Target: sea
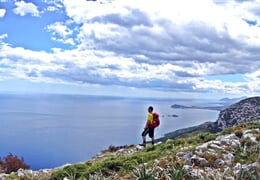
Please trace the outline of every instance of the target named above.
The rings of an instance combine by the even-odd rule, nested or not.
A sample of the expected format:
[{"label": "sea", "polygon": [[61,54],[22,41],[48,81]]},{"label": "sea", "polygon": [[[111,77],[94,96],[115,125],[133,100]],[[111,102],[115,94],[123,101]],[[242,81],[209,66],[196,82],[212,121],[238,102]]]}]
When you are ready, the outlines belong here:
[{"label": "sea", "polygon": [[182,128],[198,125],[207,121],[216,121],[218,117],[219,112],[214,110],[200,109],[174,109],[170,106],[174,104],[189,105],[207,105],[208,101],[195,99],[181,99],[137,98],[121,97],[78,95],[36,94],[0,94],[0,157],[2,158],[6,156],[10,153],[24,159],[25,163],[29,165],[32,170],[46,169],[58,167],[67,164],[77,163],[86,161],[92,158],[111,145],[118,146],[137,144],[141,143],[141,133],[146,122],[147,110],[148,106],[153,106],[155,111],[160,114],[161,125],[155,131],[155,137],[161,137],[165,134],[173,131]]}]

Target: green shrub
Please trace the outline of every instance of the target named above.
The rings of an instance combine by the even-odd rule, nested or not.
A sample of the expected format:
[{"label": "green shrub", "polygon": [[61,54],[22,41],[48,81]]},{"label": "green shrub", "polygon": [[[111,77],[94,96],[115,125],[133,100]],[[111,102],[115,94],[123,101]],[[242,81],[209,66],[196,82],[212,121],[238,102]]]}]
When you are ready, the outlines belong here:
[{"label": "green shrub", "polygon": [[67,166],[60,170],[56,171],[52,173],[51,178],[53,180],[57,180],[64,179],[66,177],[70,179],[83,179],[83,176],[87,167],[85,164],[74,164],[76,165],[71,165]]},{"label": "green shrub", "polygon": [[208,166],[214,168],[218,168],[218,164],[217,166],[216,161],[219,157],[219,154],[214,154],[206,152],[207,153],[204,153],[201,157],[206,159],[208,162],[203,166]]},{"label": "green shrub", "polygon": [[245,171],[241,166],[239,172],[236,173],[233,169],[234,168],[230,168],[229,170],[229,174],[232,178],[233,176],[233,179],[240,180],[259,180],[260,176],[259,169],[257,171],[257,168],[249,169],[251,170]]},{"label": "green shrub", "polygon": [[230,134],[234,131],[233,130],[232,128],[228,128],[223,130],[219,133],[222,135],[225,135]]},{"label": "green shrub", "polygon": [[155,168],[150,168],[146,167],[144,163],[142,163],[142,164],[137,167],[137,168],[132,171],[133,175],[139,180],[156,180],[157,178],[155,176]]},{"label": "green shrub", "polygon": [[260,120],[256,121],[255,121],[247,123],[248,130],[249,129],[260,129]]},{"label": "green shrub", "polygon": [[179,138],[174,140],[174,144],[177,146],[184,146],[186,144],[186,140],[183,138]]},{"label": "green shrub", "polygon": [[189,175],[188,174],[186,170],[184,168],[184,164],[182,163],[176,162],[178,163],[176,163],[171,166],[167,168],[166,168],[165,172],[167,177],[174,180],[181,180],[185,178],[185,176]]},{"label": "green shrub", "polygon": [[241,139],[240,142],[242,146],[252,146],[256,143],[254,142],[248,137]]},{"label": "green shrub", "polygon": [[172,141],[171,143],[166,143],[161,146],[166,150],[170,150],[173,149],[174,145]]}]

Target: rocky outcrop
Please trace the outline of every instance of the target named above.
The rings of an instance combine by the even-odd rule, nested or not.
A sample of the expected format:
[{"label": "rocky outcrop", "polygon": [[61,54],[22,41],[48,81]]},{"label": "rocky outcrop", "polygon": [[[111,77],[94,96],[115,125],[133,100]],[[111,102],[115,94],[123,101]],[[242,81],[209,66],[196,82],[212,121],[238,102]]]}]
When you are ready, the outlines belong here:
[{"label": "rocky outcrop", "polygon": [[[260,129],[255,129],[251,130],[245,130],[240,133],[234,133],[226,135],[219,136],[214,140],[205,143],[195,148],[195,151],[181,151],[176,154],[177,159],[182,159],[185,163],[184,167],[191,177],[200,179],[207,176],[211,173],[214,172],[215,175],[220,173],[219,169],[225,169],[225,171],[232,171],[231,175],[232,174],[238,176],[239,173],[249,171],[260,168],[260,163],[256,161],[248,164],[243,164],[234,159],[238,158],[234,155],[243,154],[253,152],[260,148],[259,142],[259,138],[258,134],[260,133]],[[259,158],[260,154],[256,157]]]},{"label": "rocky outcrop", "polygon": [[220,112],[217,122],[217,126],[221,129],[223,129],[246,122],[253,121],[260,119],[260,97],[253,97],[242,100],[230,106],[224,110]]}]

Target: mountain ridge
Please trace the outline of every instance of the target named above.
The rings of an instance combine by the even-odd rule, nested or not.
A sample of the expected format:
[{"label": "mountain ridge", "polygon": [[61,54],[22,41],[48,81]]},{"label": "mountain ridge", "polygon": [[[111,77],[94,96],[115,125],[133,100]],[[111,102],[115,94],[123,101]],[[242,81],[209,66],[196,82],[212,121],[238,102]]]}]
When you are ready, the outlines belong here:
[{"label": "mountain ridge", "polygon": [[167,133],[162,137],[157,139],[157,141],[162,141],[164,142],[168,140],[166,139],[171,139],[184,136],[188,134],[190,134],[198,132],[207,132],[214,133],[219,132],[224,129],[244,122],[248,122],[260,119],[260,99],[259,95],[254,97],[249,97],[245,99],[243,99],[235,103],[230,105],[226,108],[220,111],[218,119],[214,122],[206,122],[196,126],[193,126],[186,128],[179,129],[175,131]]}]

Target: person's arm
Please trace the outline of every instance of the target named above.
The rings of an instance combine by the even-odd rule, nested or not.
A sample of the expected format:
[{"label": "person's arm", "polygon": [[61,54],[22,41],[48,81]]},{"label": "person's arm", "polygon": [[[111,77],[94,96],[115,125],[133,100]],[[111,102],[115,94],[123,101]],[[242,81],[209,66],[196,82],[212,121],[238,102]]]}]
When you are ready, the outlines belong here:
[{"label": "person's arm", "polygon": [[145,125],[144,129],[148,128],[149,124],[149,120],[147,120]]}]

